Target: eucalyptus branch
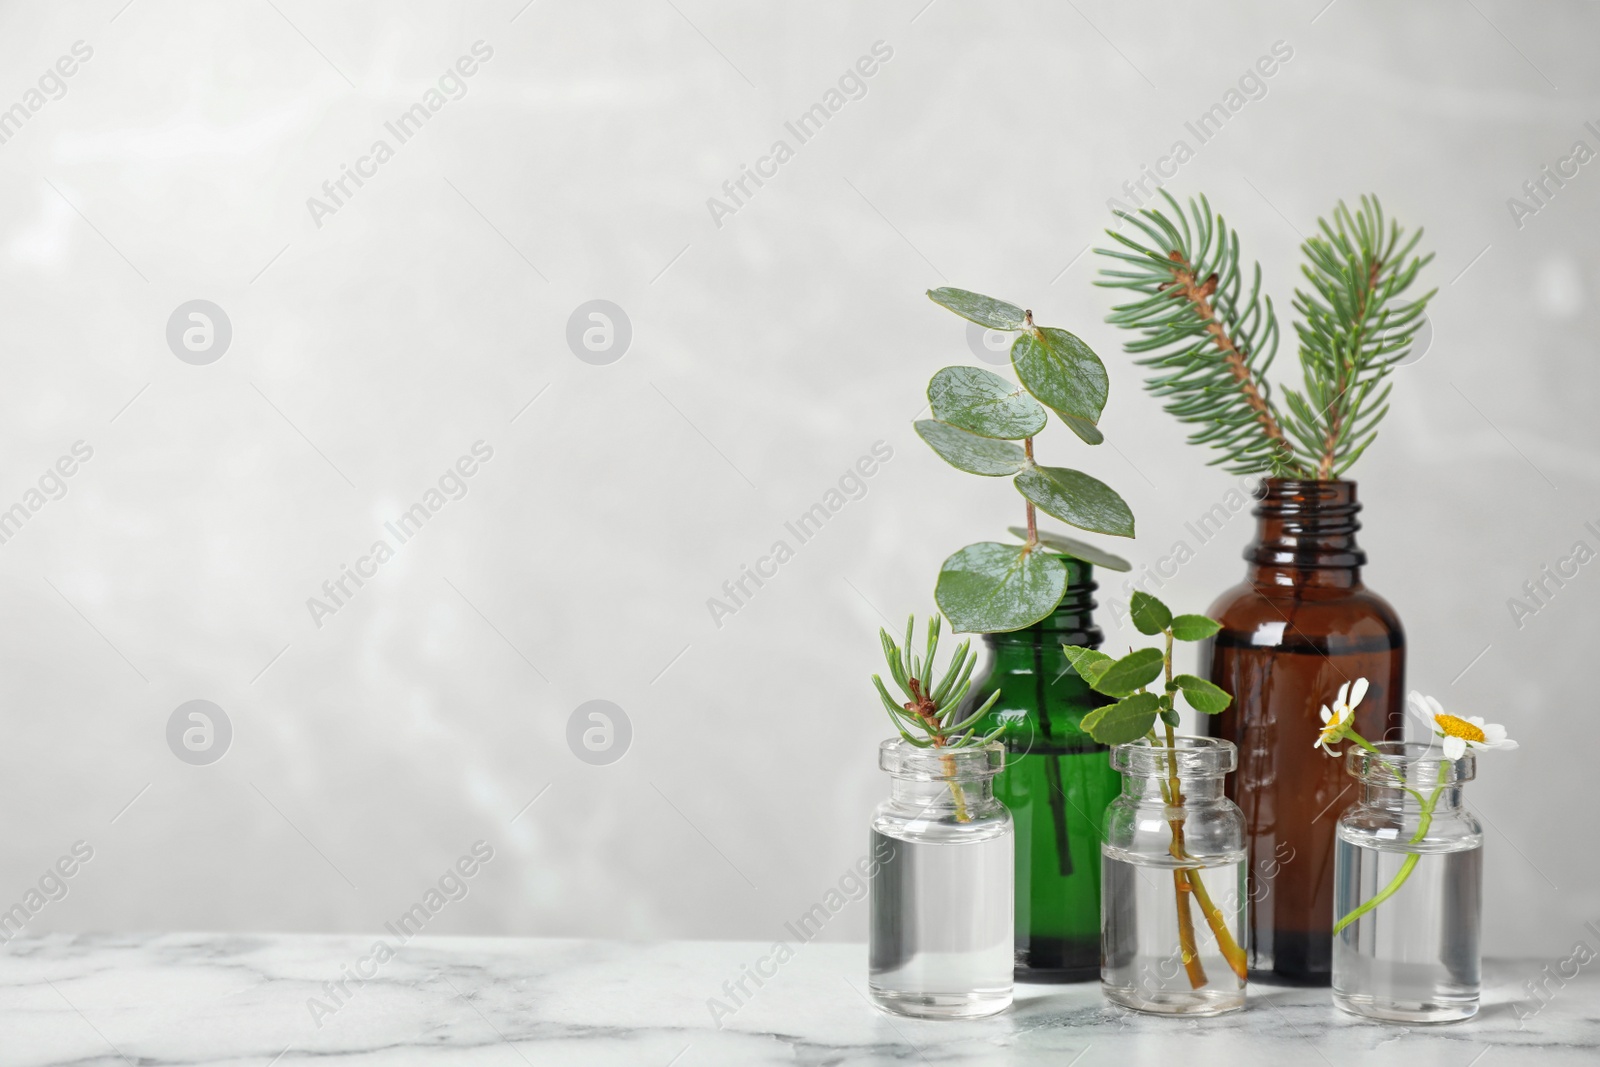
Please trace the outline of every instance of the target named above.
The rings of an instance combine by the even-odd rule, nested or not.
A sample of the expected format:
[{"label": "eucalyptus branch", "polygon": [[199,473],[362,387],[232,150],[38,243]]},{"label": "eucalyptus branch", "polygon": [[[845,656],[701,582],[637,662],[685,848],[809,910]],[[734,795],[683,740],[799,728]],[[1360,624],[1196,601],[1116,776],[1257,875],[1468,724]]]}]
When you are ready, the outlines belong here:
[{"label": "eucalyptus branch", "polygon": [[1035,456],[1036,437],[1047,427],[1051,413],[1088,446],[1105,440],[1097,425],[1110,391],[1104,364],[1086,343],[1066,330],[1037,323],[1031,310],[965,290],[942,288],[929,291],[930,300],[988,330],[1012,334],[1010,361],[1015,380],[981,367],[951,366],[937,371],[926,388],[931,417],[915,423],[916,432],[944,461],[964,472],[992,478],[1008,478],[1024,500],[1025,528],[1020,546],[993,541],[969,545],[945,559],[935,590],[935,601],[957,631],[991,633],[1017,630],[1038,622],[1056,609],[1067,587],[1068,571],[1061,553],[1111,569],[1130,570],[1126,561],[1072,539],[1040,532],[1037,517],[1039,510],[1081,530],[1132,538],[1135,530],[1133,514],[1116,490],[1081,470],[1042,465]]}]

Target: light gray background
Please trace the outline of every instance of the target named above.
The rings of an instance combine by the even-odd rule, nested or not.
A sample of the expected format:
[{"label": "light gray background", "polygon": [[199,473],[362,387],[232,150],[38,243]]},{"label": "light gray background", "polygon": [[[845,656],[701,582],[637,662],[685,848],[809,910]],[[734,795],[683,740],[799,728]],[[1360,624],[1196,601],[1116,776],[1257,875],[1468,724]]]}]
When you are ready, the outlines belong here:
[{"label": "light gray background", "polygon": [[[1486,758],[1470,798],[1488,820],[1487,951],[1563,954],[1600,910],[1593,845],[1594,643],[1600,564],[1591,564],[1518,629],[1506,601],[1600,520],[1600,432],[1594,416],[1599,161],[1518,228],[1505,201],[1600,122],[1596,4],[1307,2],[1226,5],[959,3],[716,5],[700,0],[366,4],[107,2],[0,7],[0,108],[81,39],[94,56],[0,151],[5,387],[0,393],[0,507],[9,507],[80,438],[94,456],[0,551],[2,898],[7,907],[80,838],[95,856],[28,929],[371,930],[403,910],[479,838],[497,854],[428,932],[768,939],[822,896],[864,849],[867,812],[887,788],[873,752],[886,727],[869,686],[880,622],[928,610],[939,560],[1022,519],[1014,489],[948,470],[910,432],[928,375],[970,361],[961,322],[924,300],[926,287],[958,284],[1019,302],[1090,340],[1112,369],[1103,449],[1050,430],[1040,457],[1085,468],[1119,488],[1139,516],[1132,558],[1153,565],[1231,485],[1144,393],[1092,281],[1108,201],[1279,40],[1294,56],[1171,183],[1180,196],[1204,190],[1244,235],[1287,319],[1301,236],[1339,199],[1374,190],[1437,251],[1434,349],[1400,373],[1381,441],[1358,466],[1371,584],[1394,602],[1410,633],[1411,680],[1460,712],[1506,722],[1522,751]],[[494,457],[337,615],[314,626],[305,603],[481,439]],[[880,439],[894,457],[739,613],[715,626],[705,604]],[[867,87],[720,228],[705,203],[880,40],[894,51]],[[315,225],[306,204],[480,38],[494,58],[335,215]],[[1238,516],[1161,593],[1191,611],[1240,578],[1250,518]],[[216,701],[232,720],[232,749],[210,767],[179,762],[164,739],[172,709],[194,698]],[[632,749],[609,767],[581,763],[566,745],[568,715],[589,699],[614,700],[632,720]],[[181,363],[164,341],[168,315],[191,299],[214,300],[232,320],[232,347],[208,367]],[[634,340],[613,366],[581,363],[564,341],[571,311],[600,297],[626,309]],[[865,909],[852,906],[824,936],[861,937]]]}]

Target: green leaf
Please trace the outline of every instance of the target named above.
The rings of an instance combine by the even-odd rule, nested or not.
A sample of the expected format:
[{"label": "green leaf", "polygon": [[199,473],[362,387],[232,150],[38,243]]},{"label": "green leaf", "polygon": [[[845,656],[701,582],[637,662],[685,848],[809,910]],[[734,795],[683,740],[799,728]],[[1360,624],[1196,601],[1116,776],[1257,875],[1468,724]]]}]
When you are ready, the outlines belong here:
[{"label": "green leaf", "polygon": [[1104,436],[1095,424],[1077,416],[1064,413],[1057,412],[1059,418],[1081,439],[1086,443],[1092,445],[1098,445],[1104,442]]},{"label": "green leaf", "polygon": [[1104,744],[1122,744],[1136,741],[1145,736],[1153,727],[1159,705],[1157,695],[1140,692],[1116,703],[1095,709],[1084,716],[1081,724],[1097,742]]},{"label": "green leaf", "polygon": [[927,291],[928,297],[940,305],[969,320],[994,329],[1013,331],[1023,329],[1026,320],[1024,310],[1011,304],[965,290],[944,287]]},{"label": "green leaf", "polygon": [[1134,537],[1135,521],[1130,509],[1120,496],[1108,486],[1087,474],[1066,468],[1036,466],[1025,469],[1016,476],[1014,484],[1024,497],[1051,516],[1070,525],[1093,532],[1128,537]]},{"label": "green leaf", "polygon": [[1162,650],[1154,648],[1136,650],[1116,661],[1104,670],[1091,686],[1097,691],[1112,696],[1124,696],[1147,685],[1161,675],[1165,661]]},{"label": "green leaf", "polygon": [[1176,615],[1172,620],[1171,625],[1174,638],[1183,641],[1199,641],[1211,637],[1220,630],[1220,623],[1203,615],[1193,614]]},{"label": "green leaf", "polygon": [[935,418],[972,433],[988,438],[1019,440],[1040,433],[1048,422],[1046,412],[1032,396],[1006,378],[981,368],[957,366],[940,369],[929,382],[927,394]]},{"label": "green leaf", "polygon": [[1091,684],[1114,662],[1114,658],[1097,650],[1063,644],[1063,650],[1070,664],[1080,677]]},{"label": "green leaf", "polygon": [[1172,708],[1168,707],[1162,709],[1159,714],[1163,723],[1174,728],[1179,727],[1181,720],[1178,712]]},{"label": "green leaf", "polygon": [[1022,546],[985,542],[967,546],[943,561],[935,592],[936,602],[957,632],[1004,633],[1028,626],[1048,616],[1058,605],[1066,589],[1067,569],[1058,559],[1043,552],[1025,552]]},{"label": "green leaf", "polygon": [[1225,710],[1231,704],[1232,698],[1228,693],[1213,683],[1192,675],[1181,674],[1174,677],[1173,682],[1180,688],[1189,704],[1203,714],[1217,714]]},{"label": "green leaf", "polygon": [[979,436],[943,422],[932,420],[920,420],[915,423],[916,432],[949,464],[965,472],[987,476],[1004,476],[1017,473],[1027,463],[1024,449],[1008,441]]},{"label": "green leaf", "polygon": [[[1043,531],[1036,531],[1037,540],[1042,544],[1061,553],[1105,569],[1122,572],[1131,571],[1131,564],[1120,556],[1104,551],[1095,546],[1064,535]],[[1023,527],[1012,526],[1007,529],[1013,535],[1025,541],[1027,537],[1027,530]]]},{"label": "green leaf", "polygon": [[1136,628],[1143,634],[1153,636],[1164,632],[1173,620],[1170,610],[1160,600],[1145,592],[1136,590],[1129,601],[1130,616]]},{"label": "green leaf", "polygon": [[1023,385],[1039,400],[1056,411],[1065,419],[1072,417],[1092,423],[1098,423],[1108,395],[1109,385],[1105,367],[1097,355],[1081,340],[1064,330],[1040,327],[1037,331],[1022,333],[1013,344],[1011,354],[1013,365]]}]

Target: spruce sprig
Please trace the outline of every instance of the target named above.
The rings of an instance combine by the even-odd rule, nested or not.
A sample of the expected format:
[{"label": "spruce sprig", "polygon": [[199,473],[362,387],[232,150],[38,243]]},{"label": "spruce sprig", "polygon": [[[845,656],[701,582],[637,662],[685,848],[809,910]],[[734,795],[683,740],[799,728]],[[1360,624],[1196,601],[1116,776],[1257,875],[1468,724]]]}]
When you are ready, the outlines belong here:
[{"label": "spruce sprig", "polygon": [[1260,263],[1252,264],[1250,288],[1245,290],[1238,237],[1202,196],[1197,204],[1191,199],[1188,216],[1166,191],[1161,192],[1172,207],[1172,218],[1157,210],[1117,214],[1145,235],[1146,242],[1109,230],[1111,237],[1129,250],[1096,249],[1128,266],[1124,269],[1102,269],[1098,285],[1140,292],[1141,299],[1115,306],[1107,321],[1143,333],[1142,339],[1125,344],[1131,354],[1153,353],[1135,362],[1156,369],[1145,382],[1150,392],[1166,399],[1165,410],[1184,422],[1202,427],[1189,437],[1190,443],[1215,447],[1223,452],[1214,462],[1235,473],[1255,473],[1285,465],[1293,455],[1265,377],[1278,349],[1279,329],[1271,300],[1262,293]]},{"label": "spruce sprig", "polygon": [[[891,678],[909,700],[902,703],[893,699],[879,674],[871,677],[892,722],[905,741],[919,748],[956,749],[987,744],[1005,730],[1003,726],[983,737],[975,737],[975,726],[999,698],[998,689],[968,716],[958,719],[956,713],[970,688],[970,677],[979,657],[970,648],[970,641],[962,642],[938,683],[934,664],[941,630],[941,618],[935,614],[928,619],[925,655],[919,658],[912,654],[915,618],[909,616],[903,646],[897,645],[887,631],[880,628],[880,639]],[[919,730],[924,737],[914,737],[909,730]]]},{"label": "spruce sprig", "polygon": [[1220,450],[1216,463],[1231,471],[1323,480],[1340,477],[1376,438],[1377,424],[1388,411],[1388,373],[1409,354],[1433,291],[1411,300],[1401,298],[1431,257],[1414,254],[1423,231],[1410,234],[1384,215],[1376,197],[1363,196],[1357,213],[1340,201],[1330,221],[1318,219],[1319,234],[1302,244],[1309,291],[1296,289],[1295,308],[1305,320],[1295,323],[1304,388],[1284,390],[1285,414],[1274,403],[1266,374],[1276,353],[1280,333],[1270,298],[1261,293],[1261,266],[1253,264],[1246,287],[1238,236],[1202,196],[1184,209],[1163,189],[1170,213],[1159,208],[1116,213],[1144,236],[1109,233],[1122,247],[1096,251],[1119,261],[1120,269],[1103,268],[1098,285],[1139,293],[1138,299],[1115,306],[1107,321],[1143,334],[1124,346],[1154,370],[1145,384],[1179,420],[1201,427],[1188,440]]},{"label": "spruce sprig", "polygon": [[1391,385],[1385,381],[1397,362],[1408,354],[1434,291],[1412,300],[1399,299],[1433,255],[1413,255],[1423,233],[1419,230],[1407,237],[1396,222],[1386,222],[1377,199],[1363,195],[1359,212],[1352,213],[1342,201],[1334,210],[1332,223],[1319,219],[1320,235],[1307,240],[1301,248],[1309,261],[1301,267],[1312,291],[1296,290],[1295,308],[1305,320],[1295,324],[1304,372],[1304,392],[1284,389],[1288,428],[1307,456],[1316,456],[1316,477],[1324,480],[1342,475],[1375,439],[1377,423],[1386,415]]}]

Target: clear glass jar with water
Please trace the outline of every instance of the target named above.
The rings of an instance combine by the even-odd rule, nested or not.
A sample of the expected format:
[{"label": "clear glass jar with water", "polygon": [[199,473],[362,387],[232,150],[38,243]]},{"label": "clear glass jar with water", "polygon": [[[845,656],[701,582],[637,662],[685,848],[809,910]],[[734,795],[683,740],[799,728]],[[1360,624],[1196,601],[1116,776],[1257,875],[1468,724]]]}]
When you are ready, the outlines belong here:
[{"label": "clear glass jar with water", "polygon": [[1243,814],[1223,793],[1225,775],[1236,767],[1236,746],[1223,739],[1179,736],[1157,745],[1146,739],[1113,747],[1110,762],[1123,776],[1123,793],[1107,808],[1102,849],[1102,989],[1110,1001],[1139,1012],[1199,1016],[1220,1014],[1244,1007],[1247,970],[1245,935],[1246,856]]},{"label": "clear glass jar with water", "polygon": [[892,776],[891,795],[873,813],[870,852],[877,862],[870,884],[869,993],[878,1007],[899,1014],[931,1018],[979,1017],[1003,1011],[1012,1004],[1013,991],[1013,926],[1014,835],[1011,816],[993,794],[993,778],[1003,767],[1005,751],[999,743],[956,749],[918,748],[897,737],[880,745],[880,766]]},{"label": "clear glass jar with water", "polygon": [[1462,804],[1462,785],[1476,775],[1472,752],[1451,761],[1437,747],[1384,741],[1372,751],[1353,746],[1346,752],[1347,771],[1361,783],[1361,798],[1338,819],[1335,862],[1333,988],[1335,1004],[1348,1012],[1376,1019],[1409,1022],[1444,1022],[1469,1018],[1478,1011],[1480,989],[1481,862],[1483,834],[1478,820]]}]

